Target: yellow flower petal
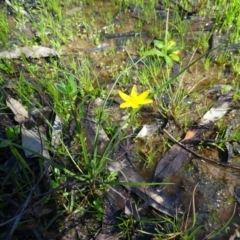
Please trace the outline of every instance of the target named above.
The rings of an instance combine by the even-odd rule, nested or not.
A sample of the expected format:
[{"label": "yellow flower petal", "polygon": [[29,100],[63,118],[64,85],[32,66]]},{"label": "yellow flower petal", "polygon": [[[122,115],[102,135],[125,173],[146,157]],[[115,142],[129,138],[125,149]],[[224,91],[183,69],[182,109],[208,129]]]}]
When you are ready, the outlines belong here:
[{"label": "yellow flower petal", "polygon": [[153,100],[151,99],[146,99],[142,101],[141,104],[148,104],[153,102]]},{"label": "yellow flower petal", "polygon": [[148,94],[149,96],[150,90],[148,90],[144,92],[139,95],[138,96],[137,89],[136,85],[135,84],[132,88],[130,95],[128,95],[122,92],[123,91],[118,91],[118,92],[120,96],[125,102],[121,104],[120,103],[120,108],[126,108],[130,107],[134,108],[138,108],[143,104],[148,104],[154,102],[150,99],[147,99]]},{"label": "yellow flower petal", "polygon": [[147,99],[145,98],[149,95],[150,91],[151,90],[146,90],[146,91],[142,93],[138,96],[137,97],[137,101],[141,102],[142,101],[145,99]]},{"label": "yellow flower petal", "polygon": [[123,100],[127,102],[128,101],[130,101],[131,97],[128,95],[119,90],[118,93]]},{"label": "yellow flower petal", "polygon": [[120,108],[125,108],[132,107],[132,103],[130,102],[125,102],[121,104],[120,103]]},{"label": "yellow flower petal", "polygon": [[131,107],[135,109],[135,108],[139,108],[140,107],[138,103],[133,102]]},{"label": "yellow flower petal", "polygon": [[136,85],[134,85],[131,91],[130,97],[134,98],[137,97],[138,93],[137,94],[137,89]]}]

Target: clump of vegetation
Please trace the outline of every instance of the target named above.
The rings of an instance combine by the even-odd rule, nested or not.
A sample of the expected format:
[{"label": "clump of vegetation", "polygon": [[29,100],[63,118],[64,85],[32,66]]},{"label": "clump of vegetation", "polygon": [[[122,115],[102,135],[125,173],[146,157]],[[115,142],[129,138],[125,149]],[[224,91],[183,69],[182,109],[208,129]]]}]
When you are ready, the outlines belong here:
[{"label": "clump of vegetation", "polygon": [[163,58],[167,66],[169,66],[169,67],[173,65],[173,62],[179,62],[180,58],[179,54],[180,52],[178,47],[176,47],[176,43],[173,41],[168,41],[167,43],[163,41],[158,40],[154,40],[153,42],[154,44],[154,48],[150,50],[145,53],[146,55],[155,56],[160,57],[158,58]]},{"label": "clump of vegetation", "polygon": [[1,9],[0,12],[0,36],[1,42],[0,42],[2,46],[4,46],[8,45],[8,41],[9,29],[8,22],[6,14],[4,14],[4,9]]},{"label": "clump of vegetation", "polygon": [[[193,23],[188,19],[193,15],[206,18],[210,12],[217,21],[214,26],[224,33],[230,28],[232,49],[223,41],[225,59],[234,71],[231,76],[231,88],[224,86],[216,95],[234,91],[233,98],[236,103],[239,99],[239,60],[234,53],[238,51],[238,33],[230,27],[235,24],[237,30],[239,26],[237,14],[240,9],[237,1],[226,3],[228,11],[221,17],[221,1],[210,2],[204,1],[207,7],[191,5],[188,0],[176,4],[165,1],[164,6],[151,0],[148,7],[145,1],[125,1],[123,5],[116,1],[76,1],[42,0],[25,3],[18,1],[1,3],[0,18],[0,148],[1,152],[0,169],[1,184],[0,191],[0,239],[54,239],[62,237],[75,225],[80,225],[85,239],[90,239],[99,232],[106,219],[106,197],[111,188],[129,204],[130,208],[125,210],[121,201],[115,201],[112,219],[120,237],[130,239],[135,233],[150,235],[152,239],[197,239],[198,235],[205,227],[197,222],[198,217],[194,204],[187,213],[192,216],[191,224],[179,217],[177,210],[175,218],[154,212],[143,214],[140,197],[130,197],[131,190],[138,187],[145,190],[160,183],[145,182],[141,176],[135,181],[128,181],[132,176],[123,176],[126,159],[134,158],[134,164],[144,165],[143,170],[149,169],[153,172],[158,160],[174,143],[174,139],[181,140],[187,129],[192,128],[196,122],[214,102],[214,98],[207,96],[204,91],[211,88],[214,83],[225,84],[229,80],[220,73],[223,67],[214,63],[211,58],[205,58],[209,49],[203,49],[215,30],[204,32],[204,26],[196,33],[187,29]],[[239,142],[239,131],[236,124],[224,141],[221,134],[228,124],[227,120],[218,125],[218,131],[204,136],[211,140],[210,145],[225,152],[227,142]],[[36,58],[31,50],[33,46],[43,46],[56,50],[59,54]],[[142,125],[149,131],[142,138],[134,139]],[[162,132],[163,125],[172,133],[173,139]],[[30,58],[19,51],[22,47],[26,47],[30,53]],[[9,97],[16,101],[18,107],[9,106]],[[161,125],[159,118],[159,114],[169,122]],[[30,141],[30,145],[24,145],[24,134]],[[224,227],[214,233],[209,235],[208,239],[220,233]],[[153,41],[153,47],[148,49],[151,39],[165,39]],[[121,191],[116,191],[115,186],[122,186]],[[131,108],[129,113],[121,108]],[[139,142],[140,150],[134,147]],[[198,52],[199,44],[204,47]],[[20,109],[26,113],[23,118]],[[31,146],[41,146],[38,149]]]}]

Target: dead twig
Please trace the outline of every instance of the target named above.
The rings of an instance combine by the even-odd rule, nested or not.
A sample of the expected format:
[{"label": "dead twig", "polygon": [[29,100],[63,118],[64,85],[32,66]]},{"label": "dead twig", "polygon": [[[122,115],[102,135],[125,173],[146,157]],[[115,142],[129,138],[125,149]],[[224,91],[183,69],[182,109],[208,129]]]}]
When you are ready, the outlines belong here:
[{"label": "dead twig", "polygon": [[163,129],[163,132],[168,135],[171,139],[172,140],[181,147],[195,156],[202,159],[214,164],[218,165],[219,166],[227,167],[228,168],[240,170],[240,166],[232,165],[219,162],[217,160],[209,158],[199,154],[193,150],[187,147],[182,143],[180,142],[176,139],[165,129]]}]

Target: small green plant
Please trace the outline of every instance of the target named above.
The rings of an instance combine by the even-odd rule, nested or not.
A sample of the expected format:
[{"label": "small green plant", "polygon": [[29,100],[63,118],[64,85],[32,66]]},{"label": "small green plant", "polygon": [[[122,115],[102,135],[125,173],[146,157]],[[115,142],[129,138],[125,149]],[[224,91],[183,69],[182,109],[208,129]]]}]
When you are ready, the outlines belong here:
[{"label": "small green plant", "polygon": [[0,71],[2,71],[6,73],[10,73],[14,72],[14,69],[12,63],[8,60],[1,60],[0,63]]},{"label": "small green plant", "polygon": [[76,82],[73,75],[70,75],[67,81],[67,83],[62,82],[60,83],[56,83],[55,85],[58,91],[60,92],[70,100],[75,100],[77,96],[78,90]]},{"label": "small green plant", "polygon": [[180,53],[179,49],[176,45],[176,42],[172,41],[167,41],[155,40],[153,42],[154,44],[154,48],[150,50],[145,53],[146,56],[156,56],[160,58],[163,58],[167,66],[172,66],[173,64],[173,62],[179,62],[180,59],[179,54]]},{"label": "small green plant", "polygon": [[240,130],[238,129],[234,129],[231,137],[233,141],[237,141],[235,142],[239,141],[240,137]]},{"label": "small green plant", "polygon": [[118,225],[118,226],[121,230],[120,236],[122,236],[128,239],[131,239],[131,235],[132,235],[135,229],[136,224],[138,220],[132,215],[128,217],[123,216],[119,217],[120,222],[121,221]]},{"label": "small green plant", "polygon": [[18,138],[20,131],[20,129],[18,127],[14,128],[10,127],[6,127],[5,129],[6,137],[7,135],[7,140],[2,140],[0,143],[0,148],[3,148],[7,146],[11,145],[11,142],[15,141],[19,143],[19,138]]},{"label": "small green plant", "polygon": [[96,212],[96,217],[99,222],[102,218],[103,216],[103,204],[102,199],[101,201],[98,197],[95,201],[94,199],[92,206],[97,213]]},{"label": "small green plant", "polygon": [[158,149],[157,151],[154,147],[150,146],[150,148],[146,155],[146,159],[145,163],[146,167],[152,166],[154,162],[154,160],[155,160],[158,153]]}]

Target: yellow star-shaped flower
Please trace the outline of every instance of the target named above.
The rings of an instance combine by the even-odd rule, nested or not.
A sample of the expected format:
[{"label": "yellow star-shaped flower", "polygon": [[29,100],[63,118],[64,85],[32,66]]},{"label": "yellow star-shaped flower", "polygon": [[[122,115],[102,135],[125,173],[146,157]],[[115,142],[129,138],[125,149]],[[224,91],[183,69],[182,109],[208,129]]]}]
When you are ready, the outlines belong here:
[{"label": "yellow star-shaped flower", "polygon": [[120,96],[125,102],[120,105],[120,108],[126,108],[130,107],[135,108],[139,108],[140,106],[140,105],[152,103],[153,102],[152,99],[147,99],[148,94],[149,96],[150,90],[145,91],[139,95],[138,96],[137,89],[136,85],[134,85],[131,91],[130,95],[128,95],[122,92],[123,91],[118,91],[118,92]]}]

